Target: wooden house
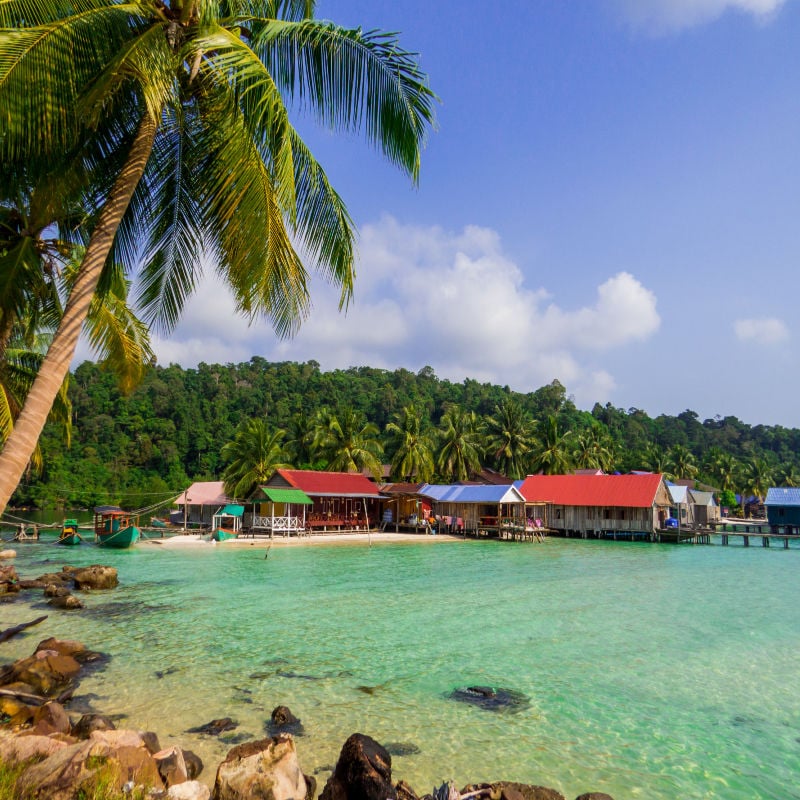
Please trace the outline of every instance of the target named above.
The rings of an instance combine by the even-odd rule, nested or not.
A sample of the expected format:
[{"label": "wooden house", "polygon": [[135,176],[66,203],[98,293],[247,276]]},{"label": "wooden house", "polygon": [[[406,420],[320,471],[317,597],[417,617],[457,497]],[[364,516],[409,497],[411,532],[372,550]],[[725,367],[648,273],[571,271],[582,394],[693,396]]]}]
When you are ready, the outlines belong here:
[{"label": "wooden house", "polygon": [[384,484],[379,488],[382,499],[381,530],[406,531],[410,530],[419,532],[425,529],[425,521],[431,512],[431,505],[430,500],[420,495],[420,490],[424,483],[397,482]]},{"label": "wooden house", "polygon": [[429,499],[432,505],[431,524],[434,529],[454,533],[467,532],[501,537],[516,532],[524,532],[526,527],[525,498],[514,485],[492,485],[424,484],[419,491],[420,495]]},{"label": "wooden house", "polygon": [[313,506],[313,502],[301,489],[259,485],[248,500],[253,506],[253,512],[250,517],[248,526],[253,536],[266,533],[271,538],[276,534],[286,536],[305,533],[307,526],[307,508]]},{"label": "wooden house", "polygon": [[765,504],[768,522],[774,529],[783,528],[785,533],[800,533],[800,488],[792,487],[776,487],[768,489]]},{"label": "wooden house", "polygon": [[720,508],[714,496],[713,492],[696,489],[689,489],[688,493],[691,500],[695,523],[702,526],[707,525],[712,522],[717,522],[720,518]]},{"label": "wooden house", "polygon": [[565,535],[587,537],[615,537],[620,536],[634,538],[653,535],[663,524],[667,517],[672,501],[661,474],[621,475],[572,475],[529,475],[521,484],[521,492],[528,502],[546,502],[548,506],[548,527]]},{"label": "wooden house", "polygon": [[695,525],[694,505],[689,495],[689,488],[685,485],[667,483],[666,486],[670,497],[671,503],[669,516],[678,521],[681,527],[689,528]]},{"label": "wooden house", "polygon": [[179,509],[170,513],[170,523],[186,528],[195,527],[210,527],[213,522],[213,516],[222,507],[234,502],[233,498],[228,498],[224,491],[224,485],[222,481],[193,482],[188,489],[179,495],[175,502]]},{"label": "wooden house", "polygon": [[[367,530],[379,524],[380,496],[376,485],[362,474],[305,470],[279,469],[260,490],[287,489],[301,490],[311,502],[305,505],[305,529],[310,531],[345,530]],[[265,516],[269,514],[269,502],[258,505],[258,515]]]}]

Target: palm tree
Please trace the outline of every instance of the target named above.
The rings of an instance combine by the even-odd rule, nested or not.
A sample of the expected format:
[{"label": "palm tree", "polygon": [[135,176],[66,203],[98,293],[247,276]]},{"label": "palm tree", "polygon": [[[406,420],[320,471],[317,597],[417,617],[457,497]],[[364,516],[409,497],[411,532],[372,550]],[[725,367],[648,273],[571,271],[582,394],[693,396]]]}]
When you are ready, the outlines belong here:
[{"label": "palm tree", "polygon": [[477,417],[474,411],[467,411],[455,405],[449,405],[441,419],[439,429],[439,448],[436,460],[437,470],[446,480],[467,480],[472,473],[480,469],[482,453],[482,438]]},{"label": "palm tree", "polygon": [[773,465],[763,458],[754,458],[745,464],[742,477],[744,493],[752,495],[757,498],[758,502],[762,503],[766,495],[768,489],[774,482],[774,470]]},{"label": "palm tree", "polygon": [[783,466],[778,472],[776,476],[781,486],[790,487],[800,487],[800,472],[797,465],[793,463]]},{"label": "palm tree", "polygon": [[534,442],[533,422],[518,402],[512,398],[506,398],[495,406],[495,414],[485,419],[486,450],[494,467],[507,476],[516,480],[524,477],[527,473],[527,467]]},{"label": "palm tree", "polygon": [[734,491],[738,481],[738,476],[741,468],[736,458],[729,453],[722,451],[717,448],[712,448],[707,455],[705,462],[705,468],[711,478],[718,487],[724,491]]},{"label": "palm tree", "polygon": [[314,419],[304,412],[297,412],[291,418],[287,434],[286,449],[295,465],[299,467],[307,467],[311,465],[313,460]]},{"label": "palm tree", "polygon": [[379,429],[375,424],[367,421],[363,413],[347,406],[336,413],[328,412],[320,417],[320,423],[315,440],[317,450],[322,458],[326,461],[328,469],[335,471],[352,472],[368,471],[377,480],[382,477],[382,447],[378,439]]},{"label": "palm tree", "polygon": [[668,455],[663,448],[654,442],[650,442],[645,449],[643,456],[643,461],[642,466],[656,473],[665,474],[669,473],[670,463]]},{"label": "palm tree", "polygon": [[292,243],[300,244],[312,264],[342,289],[341,305],[348,303],[353,287],[353,227],[343,203],[289,121],[284,98],[294,99],[331,128],[366,131],[367,138],[416,181],[421,147],[432,120],[434,98],[413,55],[401,49],[392,35],[345,29],[313,19],[314,0],[143,0],[134,4],[95,0],[64,4],[40,0],[7,0],[0,5],[0,98],[4,134],[0,139],[0,163],[43,165],[66,153],[83,183],[83,197],[92,220],[92,233],[62,320],[0,461],[0,511],[4,508],[40,436],[46,416],[69,368],[80,331],[110,252],[130,256],[141,252],[141,298],[148,320],[169,331],[200,277],[200,252],[212,253],[243,314],[268,317],[280,335],[290,334],[309,311],[307,271]]},{"label": "palm tree", "polygon": [[686,478],[690,479],[695,478],[698,473],[698,468],[693,454],[688,448],[680,444],[676,444],[669,450],[668,457],[668,463],[673,477],[677,479],[682,478]]},{"label": "palm tree", "polygon": [[573,434],[569,431],[563,433],[559,431],[557,416],[553,415],[548,415],[539,433],[531,467],[533,472],[549,475],[566,473],[571,471],[573,465],[569,444]]},{"label": "palm tree", "polygon": [[598,469],[608,473],[614,466],[614,443],[609,434],[598,424],[592,424],[590,428],[579,433],[575,440],[576,444],[573,452],[574,466],[579,469]]},{"label": "palm tree", "polygon": [[426,482],[432,478],[434,471],[433,442],[430,435],[423,427],[423,416],[414,404],[404,407],[400,413],[394,415],[394,420],[386,425],[386,431],[390,438],[394,452],[392,459],[392,475],[397,478],[408,480],[414,478],[419,481]]},{"label": "palm tree", "polygon": [[286,461],[286,454],[283,447],[284,430],[273,430],[266,419],[262,418],[244,420],[237,429],[234,440],[222,446],[221,455],[228,463],[222,475],[226,494],[230,497],[247,498],[259,484],[266,483],[276,470],[291,467]]}]

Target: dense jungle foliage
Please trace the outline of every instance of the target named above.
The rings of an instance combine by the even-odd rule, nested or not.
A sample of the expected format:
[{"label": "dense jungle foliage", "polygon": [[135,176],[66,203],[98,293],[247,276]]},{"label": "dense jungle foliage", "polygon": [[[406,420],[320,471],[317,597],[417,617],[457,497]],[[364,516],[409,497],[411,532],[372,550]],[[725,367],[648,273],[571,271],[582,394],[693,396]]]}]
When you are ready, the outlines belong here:
[{"label": "dense jungle foliage", "polygon": [[[382,463],[393,463],[394,479],[422,477],[451,481],[476,468],[474,460],[508,474],[595,467],[622,472],[643,468],[695,479],[719,489],[763,495],[768,485],[800,483],[800,430],[743,423],[735,417],[700,420],[691,409],[674,416],[649,417],[642,409],[595,405],[591,412],[578,410],[558,380],[528,394],[468,379],[460,383],[439,379],[429,366],[416,373],[401,368],[393,371],[364,367],[323,372],[317,363],[271,363],[257,356],[242,364],[150,367],[139,387],[126,397],[118,390],[114,376],[93,362],[85,362],[72,373],[69,390],[72,407],[72,442],[66,446],[61,429],[48,425],[42,440],[42,474],[28,473],[12,499],[15,507],[70,508],[113,502],[134,509],[170,500],[192,480],[241,479],[230,471],[239,446],[260,426],[262,438],[272,432],[270,459],[297,467],[334,468],[350,462],[340,454],[359,451]],[[403,462],[400,452],[412,431],[431,450],[429,460]]]}]

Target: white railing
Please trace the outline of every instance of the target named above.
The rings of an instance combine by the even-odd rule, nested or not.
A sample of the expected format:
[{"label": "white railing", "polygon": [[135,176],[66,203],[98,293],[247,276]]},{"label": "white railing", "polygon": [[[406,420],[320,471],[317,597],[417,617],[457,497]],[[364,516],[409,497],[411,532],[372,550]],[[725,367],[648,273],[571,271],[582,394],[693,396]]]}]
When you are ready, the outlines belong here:
[{"label": "white railing", "polygon": [[286,532],[295,532],[303,529],[301,518],[296,516],[288,516],[281,517],[263,516],[253,515],[252,527],[255,529],[261,529],[279,533]]}]

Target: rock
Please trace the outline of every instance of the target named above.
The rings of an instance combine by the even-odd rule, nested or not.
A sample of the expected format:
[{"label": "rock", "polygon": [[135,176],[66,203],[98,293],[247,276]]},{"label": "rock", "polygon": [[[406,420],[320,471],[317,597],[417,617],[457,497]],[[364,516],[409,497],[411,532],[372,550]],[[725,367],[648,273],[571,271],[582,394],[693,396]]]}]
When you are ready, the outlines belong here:
[{"label": "rock", "polygon": [[116,727],[110,719],[100,714],[84,714],[72,728],[72,734],[80,739],[88,739],[94,731],[116,730]]},{"label": "rock", "polygon": [[71,575],[77,590],[104,590],[114,588],[118,586],[118,573],[116,569],[112,567],[99,565],[94,565],[84,568],[71,570]]},{"label": "rock", "polygon": [[384,746],[389,754],[394,757],[400,757],[419,754],[421,752],[419,747],[413,743],[409,742],[387,742]]},{"label": "rock", "polygon": [[191,780],[177,785],[172,786],[168,789],[167,794],[168,800],[209,800],[210,796],[210,791],[209,787],[195,780]]},{"label": "rock", "polygon": [[47,736],[32,735],[20,736],[6,732],[0,732],[0,762],[7,763],[18,763],[48,757],[57,751],[68,747],[66,743]]},{"label": "rock", "polygon": [[43,650],[51,650],[63,655],[72,657],[78,662],[83,663],[91,652],[87,650],[83,644],[74,640],[61,640],[52,637],[43,640],[37,645],[36,652]]},{"label": "rock", "polygon": [[271,718],[266,727],[269,734],[273,736],[283,733],[288,733],[297,736],[302,736],[304,733],[304,728],[300,719],[295,717],[288,707],[284,706],[278,706],[272,711]]},{"label": "rock", "polygon": [[488,784],[481,784],[471,785],[461,790],[461,794],[474,791],[481,788],[490,788],[492,800],[566,800],[563,794],[556,790],[551,788],[514,782],[501,781]]},{"label": "rock", "polygon": [[16,550],[10,549],[7,549],[0,551],[0,559],[9,559],[16,558],[17,554]]},{"label": "rock", "polygon": [[187,770],[187,775],[190,781],[192,781],[200,776],[204,769],[204,765],[200,757],[192,751],[183,749],[183,755]]},{"label": "rock", "polygon": [[530,698],[522,693],[510,689],[496,688],[481,686],[471,686],[469,687],[456,689],[448,695],[450,699],[468,703],[490,711],[514,713],[530,707]]},{"label": "rock", "polygon": [[54,701],[50,701],[37,708],[34,712],[31,720],[32,728],[32,732],[37,735],[47,736],[54,733],[62,733],[69,734],[71,730],[71,724],[68,716],[62,705]]},{"label": "rock", "polygon": [[146,747],[151,754],[161,751],[161,747],[156,733],[151,731],[139,731],[138,734],[142,739]]},{"label": "rock", "polygon": [[602,792],[588,792],[590,793],[585,793],[576,798],[576,800],[615,800],[612,796]]},{"label": "rock", "polygon": [[221,733],[238,727],[238,723],[229,718],[214,719],[204,725],[188,729],[187,733],[199,733],[213,736],[217,736]]},{"label": "rock", "polygon": [[153,754],[153,758],[156,762],[159,773],[163,781],[165,786],[169,787],[186,782],[188,779],[188,772],[181,748],[174,746],[157,752]]},{"label": "rock", "polygon": [[34,693],[49,696],[69,686],[80,670],[80,664],[72,656],[60,654],[57,650],[45,649],[38,649],[33,656],[20,660],[11,665],[11,680],[21,681],[30,685]]},{"label": "rock", "polygon": [[93,783],[101,773],[103,782],[110,781],[115,790],[120,791],[126,783],[160,790],[164,788],[155,763],[139,734],[133,731],[94,732],[89,740],[66,746],[25,770],[20,779],[19,787],[23,795],[27,792],[33,797],[55,800],[72,800],[83,795],[90,796]]},{"label": "rock", "polygon": [[67,591],[67,594],[52,597],[48,602],[50,606],[67,610],[75,610],[85,608],[84,604],[76,597]]},{"label": "rock", "polygon": [[413,788],[405,781],[401,780],[397,784],[395,788],[396,790],[397,800],[420,800]]},{"label": "rock", "polygon": [[44,596],[49,598],[56,597],[63,597],[71,595],[70,589],[62,584],[50,583],[44,587]]},{"label": "rock", "polygon": [[233,748],[218,768],[212,795],[215,800],[248,800],[255,797],[265,800],[300,800],[307,797],[307,783],[298,763],[294,740],[289,734],[246,743]]},{"label": "rock", "polygon": [[46,573],[31,581],[26,581],[26,583],[35,584],[29,588],[42,588],[48,584],[53,583],[63,585],[68,587],[73,585],[72,576],[68,573],[62,572],[60,573]]},{"label": "rock", "polygon": [[328,780],[319,800],[396,800],[396,792],[391,780],[391,755],[377,742],[365,734],[355,733],[350,736],[343,746],[333,773]]}]

